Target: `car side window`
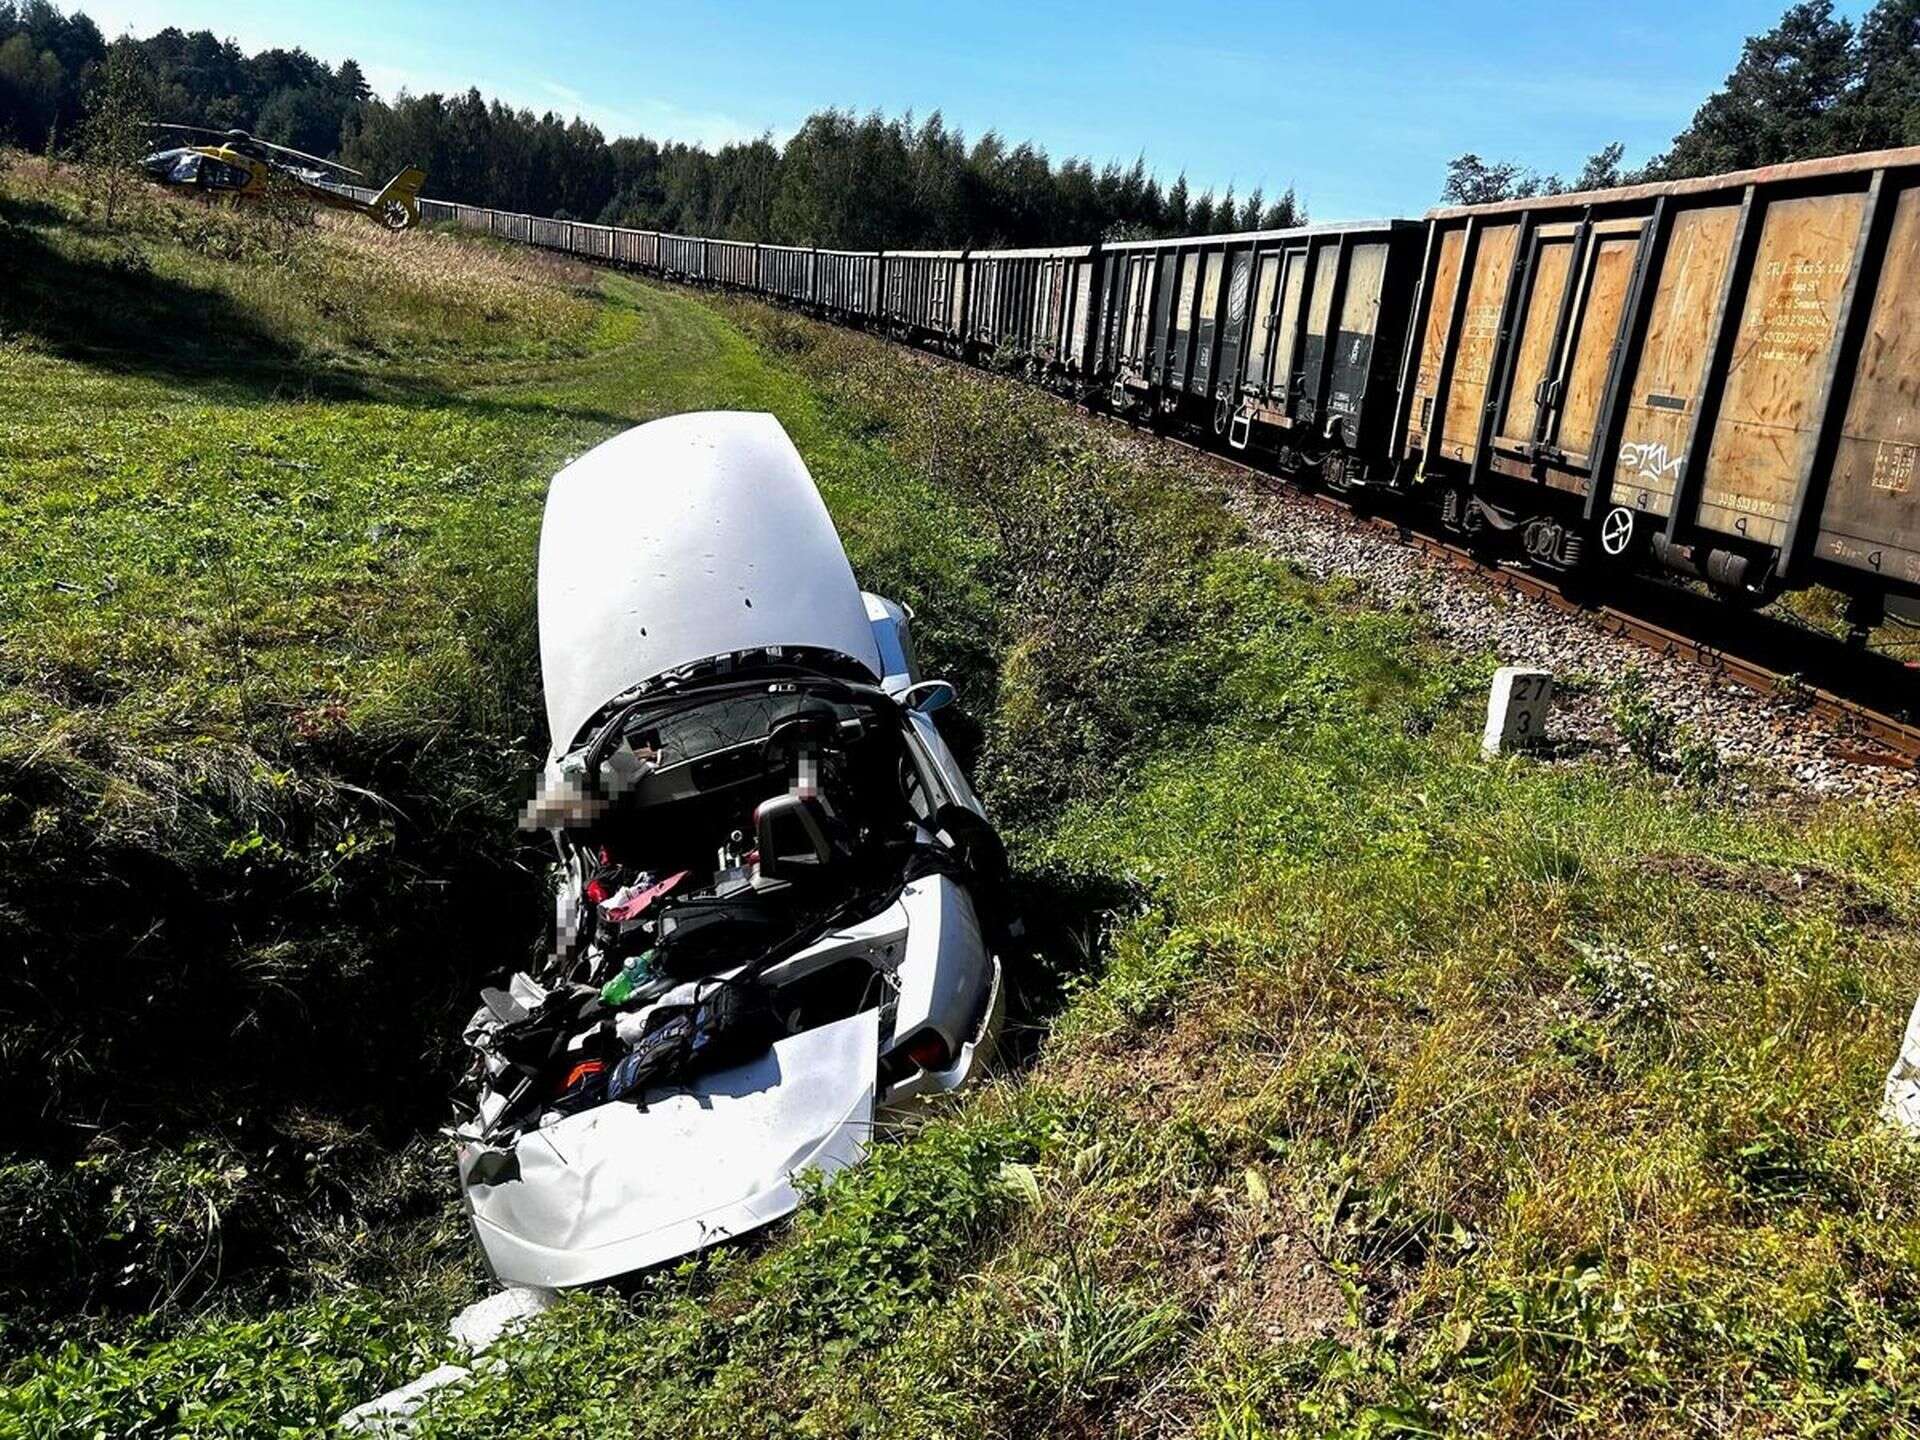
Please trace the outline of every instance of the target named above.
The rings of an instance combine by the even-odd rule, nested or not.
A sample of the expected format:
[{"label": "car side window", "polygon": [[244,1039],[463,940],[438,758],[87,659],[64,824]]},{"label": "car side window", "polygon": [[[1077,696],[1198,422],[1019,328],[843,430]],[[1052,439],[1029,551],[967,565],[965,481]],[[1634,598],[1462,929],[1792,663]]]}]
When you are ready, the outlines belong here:
[{"label": "car side window", "polygon": [[900,775],[902,791],[909,807],[916,818],[926,823],[932,819],[934,809],[929,796],[928,789],[911,754],[903,754],[900,759]]}]

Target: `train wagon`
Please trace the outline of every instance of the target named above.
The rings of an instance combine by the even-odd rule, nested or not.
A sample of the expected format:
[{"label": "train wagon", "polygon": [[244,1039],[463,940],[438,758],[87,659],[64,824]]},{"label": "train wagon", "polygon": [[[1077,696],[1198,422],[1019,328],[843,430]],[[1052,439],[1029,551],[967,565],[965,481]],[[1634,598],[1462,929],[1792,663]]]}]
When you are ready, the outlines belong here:
[{"label": "train wagon", "polygon": [[752,242],[709,240],[706,245],[702,278],[710,282],[734,289],[752,290],[758,288],[758,247]]},{"label": "train wagon", "polygon": [[[1217,432],[1231,398],[1225,433],[1232,447],[1272,449],[1289,465],[1315,465],[1328,485],[1340,490],[1391,473],[1382,461],[1391,432],[1410,304],[1419,274],[1421,227],[1408,221],[1308,228],[1227,245],[1214,272],[1226,275],[1218,306],[1213,421]],[[1197,394],[1207,375],[1197,350],[1189,392]]]},{"label": "train wagon", "polygon": [[882,253],[880,314],[899,337],[913,341],[936,342],[949,347],[957,346],[963,333],[968,254],[962,250],[889,251]]},{"label": "train wagon", "polygon": [[1074,246],[969,252],[964,338],[974,352],[1024,360],[1046,375],[1069,376],[1084,374],[1088,362],[1089,306],[1096,296],[1100,246]]},{"label": "train wagon", "polygon": [[811,247],[761,245],[759,290],[766,295],[799,305],[812,305],[814,297],[815,254]]},{"label": "train wagon", "polygon": [[615,257],[615,232],[612,227],[578,222],[570,222],[569,252],[588,258],[612,261]]},{"label": "train wagon", "polygon": [[659,244],[659,262],[662,273],[672,277],[696,280],[705,278],[704,252],[707,242],[701,238],[662,233]]},{"label": "train wagon", "polygon": [[1748,602],[1818,579],[1851,593],[1870,612],[1891,592],[1920,594],[1920,196],[1920,147],[1808,161],[1713,177],[1432,212],[1396,427],[1398,457],[1441,496],[1443,517],[1462,528],[1517,531],[1530,558],[1554,567],[1642,553]]},{"label": "train wagon", "polygon": [[564,251],[568,248],[571,222],[540,217],[529,217],[530,243],[546,248]]},{"label": "train wagon", "polygon": [[614,259],[616,263],[644,269],[657,269],[659,265],[659,247],[660,237],[657,232],[639,231],[621,228],[614,231]]},{"label": "train wagon", "polygon": [[1204,422],[1235,448],[1272,451],[1286,466],[1319,465],[1332,483],[1344,487],[1376,470],[1392,425],[1395,378],[1401,362],[1406,310],[1418,276],[1419,227],[1410,222],[1391,221],[1116,244],[1106,247],[1105,316],[1099,335],[1100,367],[1111,379],[1111,403],[1122,411],[1147,409]]},{"label": "train wagon", "polygon": [[[1117,411],[1177,414],[1185,397],[1194,336],[1195,311],[1200,308],[1199,272],[1203,255],[1217,257],[1224,248],[1226,236],[1217,243],[1209,239],[1121,242],[1103,247],[1103,300],[1100,338],[1096,346],[1100,373],[1111,382],[1110,404]],[[1208,328],[1207,359],[1201,363],[1210,366],[1215,306],[1207,306],[1204,322]],[[1216,297],[1219,289],[1217,274],[1212,282]]]},{"label": "train wagon", "polygon": [[[422,198],[417,201],[421,224],[425,226],[450,223],[466,228],[488,230],[490,211],[455,203]],[[359,187],[345,187],[357,197],[370,194]]]},{"label": "train wagon", "polygon": [[828,314],[870,321],[878,319],[878,291],[879,253],[819,249],[815,251],[814,303]]}]

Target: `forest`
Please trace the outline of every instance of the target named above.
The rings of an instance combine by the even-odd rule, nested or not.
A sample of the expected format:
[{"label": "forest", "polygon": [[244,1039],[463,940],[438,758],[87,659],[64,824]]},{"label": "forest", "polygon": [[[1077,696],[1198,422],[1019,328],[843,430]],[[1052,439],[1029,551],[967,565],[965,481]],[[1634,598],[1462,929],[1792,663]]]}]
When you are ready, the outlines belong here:
[{"label": "forest", "polygon": [[[607,138],[597,126],[550,111],[539,116],[479,93],[373,96],[355,60],[331,68],[303,51],[272,49],[248,57],[231,41],[169,27],[145,39],[116,39],[140,73],[156,117],[181,123],[249,129],[264,140],[339,159],[377,182],[411,163],[428,170],[429,194],[529,213],[738,238],[855,247],[1041,243],[1068,234],[1115,238],[1284,226],[1307,218],[1291,191],[1280,196],[1192,193],[1183,175],[1164,187],[1142,157],[1125,166],[1072,158],[1056,162],[1036,142],[1011,143],[992,130],[970,140],[934,113],[924,119],[824,110],[809,116],[782,146],[767,137],[715,149],[639,136]],[[49,0],[0,0],[0,139],[37,151],[71,145],[103,78],[109,46],[97,25],[81,11],[65,14]]]},{"label": "forest", "polygon": [[[969,139],[935,112],[922,119],[827,109],[811,114],[783,145],[768,136],[715,149],[641,136],[607,137],[597,126],[550,111],[537,115],[479,93],[375,96],[354,59],[332,67],[298,49],[244,54],[233,41],[170,27],[144,39],[116,39],[139,70],[157,118],[216,127],[243,126],[267,140],[343,160],[377,181],[412,163],[426,168],[432,195],[523,212],[737,238],[850,247],[1010,245],[1225,231],[1304,222],[1305,208],[1290,189],[1279,196],[1193,193],[1183,174],[1163,186],[1143,154],[1129,165],[1052,158],[1037,141],[1012,141],[992,131]],[[1547,191],[1712,173],[1813,156],[1920,142],[1920,0],[1879,0],[1857,23],[1837,14],[1829,0],[1805,0],[1747,43],[1727,78],[1664,152],[1626,169],[1620,143],[1603,144],[1571,179],[1467,152],[1449,163],[1439,198],[1464,204]],[[34,150],[71,145],[104,72],[109,43],[90,17],[43,0],[0,0],[0,139]]]}]

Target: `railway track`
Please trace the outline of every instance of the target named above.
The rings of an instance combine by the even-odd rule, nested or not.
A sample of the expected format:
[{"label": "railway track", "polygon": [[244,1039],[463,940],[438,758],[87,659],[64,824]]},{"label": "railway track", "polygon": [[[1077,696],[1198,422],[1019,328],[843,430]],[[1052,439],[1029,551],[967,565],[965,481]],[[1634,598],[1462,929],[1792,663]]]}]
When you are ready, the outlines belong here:
[{"label": "railway track", "polygon": [[[1248,475],[1259,484],[1285,486],[1297,499],[1377,529],[1383,537],[1426,554],[1497,588],[1578,615],[1656,655],[1679,659],[1705,672],[1705,676],[1784,701],[1819,718],[1835,733],[1834,758],[1850,763],[1907,770],[1920,768],[1920,714],[1915,713],[1920,668],[1784,621],[1737,610],[1663,581],[1634,576],[1623,593],[1604,603],[1583,599],[1574,585],[1476,553],[1455,541],[1398,518],[1379,515],[1286,475],[1177,434],[1142,426],[1043,385],[1032,386],[1077,414],[1124,431],[1166,443]],[[865,325],[865,332],[888,340],[927,360],[977,374],[984,373],[966,360]]]},{"label": "railway track", "polygon": [[[1384,538],[1419,551],[1495,587],[1585,617],[1607,633],[1624,638],[1657,655],[1683,660],[1711,678],[1783,700],[1821,719],[1835,733],[1834,757],[1849,763],[1901,769],[1920,769],[1920,718],[1915,712],[1920,669],[1776,618],[1735,610],[1669,583],[1635,576],[1624,594],[1604,603],[1585,600],[1574,585],[1481,555],[1451,539],[1396,518],[1371,513],[1345,499],[1302,484],[1290,476],[1176,434],[1147,428],[1042,385],[1034,387],[1075,413],[1137,436],[1151,437],[1247,475],[1263,486],[1279,485],[1304,502],[1375,528]],[[871,327],[860,327],[930,361],[980,375],[979,368],[962,359]]]},{"label": "railway track", "polygon": [[[1703,671],[1708,680],[1736,684],[1815,715],[1834,732],[1833,757],[1848,763],[1908,770],[1920,768],[1920,714],[1916,713],[1920,668],[1776,618],[1739,611],[1661,580],[1635,576],[1622,593],[1603,603],[1582,598],[1576,585],[1479,554],[1453,540],[1398,518],[1380,515],[1279,472],[1182,436],[1142,426],[1042,385],[1034,387],[1077,414],[1137,436],[1146,436],[1246,474],[1262,486],[1282,486],[1303,502],[1376,529],[1384,539],[1412,548],[1497,588],[1588,619],[1606,633],[1626,639],[1659,656],[1679,659]],[[868,327],[866,332],[891,341],[928,360],[978,374],[980,368],[951,355]]]},{"label": "railway track", "polygon": [[1629,640],[1656,654],[1684,660],[1713,678],[1787,701],[1824,721],[1836,734],[1836,757],[1854,763],[1908,769],[1920,767],[1920,720],[1913,717],[1920,675],[1915,667],[1778,619],[1736,611],[1670,584],[1639,577],[1605,604],[1581,598],[1577,586],[1479,554],[1453,540],[1396,518],[1371,513],[1347,500],[1301,484],[1284,474],[1234,457],[1184,437],[1149,430],[1048,391],[1076,411],[1137,434],[1143,433],[1244,473],[1264,485],[1282,485],[1302,501],[1370,526],[1393,542],[1406,545],[1500,589],[1588,618],[1606,632]]}]

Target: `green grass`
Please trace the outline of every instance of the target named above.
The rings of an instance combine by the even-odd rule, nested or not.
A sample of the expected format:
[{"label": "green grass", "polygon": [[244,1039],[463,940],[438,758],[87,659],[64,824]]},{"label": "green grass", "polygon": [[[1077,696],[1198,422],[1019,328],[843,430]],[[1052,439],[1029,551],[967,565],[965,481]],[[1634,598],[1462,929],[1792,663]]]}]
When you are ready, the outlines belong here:
[{"label": "green grass", "polygon": [[510,823],[545,742],[538,714],[531,578],[545,479],[568,457],[632,422],[700,406],[774,409],[817,460],[832,499],[875,563],[945,523],[939,507],[877,484],[861,446],[826,429],[811,395],[709,311],[648,287],[520,252],[336,223],[295,237],[290,255],[248,218],[157,199],[111,233],[89,214],[76,177],[14,159],[0,178],[0,242],[9,260],[0,316],[0,831],[0,945],[26,962],[0,979],[9,1016],[0,1068],[24,1118],[0,1172],[0,1208],[23,1238],[0,1270],[0,1342],[17,1349],[49,1322],[157,1309],[179,1317],[211,1298],[285,1289],[316,1269],[335,1280],[379,1278],[417,1242],[464,1258],[465,1242],[445,1217],[444,1157],[404,1143],[444,1119],[458,1021],[480,977],[525,960],[541,910],[538,852],[517,843]]},{"label": "green grass", "polygon": [[[1915,987],[1920,825],[1913,812],[1815,801],[1759,810],[1711,771],[1477,758],[1477,700],[1497,658],[1440,651],[1414,613],[1380,612],[1252,552],[1205,486],[1116,445],[1035,396],[752,305],[542,271],[555,319],[529,333],[424,301],[371,347],[258,277],[262,259],[212,257],[155,229],[147,266],[256,309],[311,386],[285,399],[247,378],[114,364],[9,326],[5,446],[35,457],[0,509],[30,560],[8,603],[0,923],[42,946],[77,909],[95,928],[52,956],[88,980],[6,1049],[10,1078],[109,1107],[112,1140],[19,1154],[0,1181],[27,1255],[105,1315],[115,1266],[136,1265],[132,1310],[172,1286],[211,1309],[95,1328],[13,1365],[0,1435],[295,1433],[445,1354],[432,1327],[474,1284],[433,1145],[450,1024],[474,975],[511,957],[538,900],[502,833],[535,746],[528,587],[543,475],[612,426],[666,409],[753,404],[779,413],[817,474],[863,580],[911,601],[932,666],[960,679],[977,765],[1046,929],[1061,895],[1121,893],[1097,967],[1058,954],[1020,978],[1052,1024],[1036,1061],[830,1184],[793,1224],[614,1291],[575,1295],[504,1350],[504,1367],[434,1409],[423,1435],[1282,1435],[1920,1432],[1920,1155],[1881,1132],[1873,1111]],[[388,1008],[360,1011],[368,1060],[404,1069],[422,1091],[383,1115],[369,1090],[219,1072],[204,1108],[169,1096],[160,1137],[63,1034],[187,1085],[112,1017],[168,1014],[166,999],[88,1009],[161,963],[255,1018],[219,1055],[265,1055],[324,1004],[372,983]],[[150,940],[137,882],[157,849],[222,928],[210,961]],[[18,166],[9,221],[68,254],[111,246],[73,207],[21,214]],[[262,1255],[213,1284],[194,1258],[251,1232]],[[65,588],[91,554],[120,578],[75,600]],[[170,407],[222,460],[145,418]],[[92,682],[91,647],[113,650],[119,683]],[[519,263],[476,247],[475,268]]]}]

